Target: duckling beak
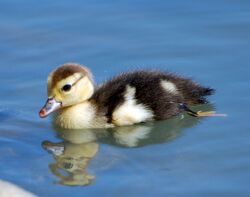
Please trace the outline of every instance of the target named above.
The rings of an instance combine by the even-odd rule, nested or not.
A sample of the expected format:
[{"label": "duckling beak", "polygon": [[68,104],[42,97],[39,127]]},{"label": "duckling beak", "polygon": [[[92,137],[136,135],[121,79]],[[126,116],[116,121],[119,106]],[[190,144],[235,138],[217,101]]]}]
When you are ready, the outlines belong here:
[{"label": "duckling beak", "polygon": [[62,107],[62,103],[57,101],[53,98],[49,98],[46,102],[46,103],[42,108],[39,113],[39,115],[41,118],[45,118],[46,117],[51,113],[57,110]]}]

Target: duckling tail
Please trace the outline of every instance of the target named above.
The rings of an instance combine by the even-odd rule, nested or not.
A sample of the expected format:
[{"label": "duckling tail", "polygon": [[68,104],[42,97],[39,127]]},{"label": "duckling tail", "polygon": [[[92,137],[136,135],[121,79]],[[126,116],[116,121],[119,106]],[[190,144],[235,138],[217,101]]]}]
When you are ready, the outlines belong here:
[{"label": "duckling tail", "polygon": [[205,88],[201,87],[202,88],[198,88],[200,89],[198,90],[200,95],[202,96],[206,96],[213,95],[215,93],[215,89],[210,88],[206,88],[205,86]]},{"label": "duckling tail", "polygon": [[200,85],[195,85],[197,86],[189,87],[189,91],[184,92],[187,94],[184,94],[185,102],[192,105],[193,104],[203,104],[208,103],[206,96],[209,96],[215,93],[215,90],[211,88],[199,86]]}]

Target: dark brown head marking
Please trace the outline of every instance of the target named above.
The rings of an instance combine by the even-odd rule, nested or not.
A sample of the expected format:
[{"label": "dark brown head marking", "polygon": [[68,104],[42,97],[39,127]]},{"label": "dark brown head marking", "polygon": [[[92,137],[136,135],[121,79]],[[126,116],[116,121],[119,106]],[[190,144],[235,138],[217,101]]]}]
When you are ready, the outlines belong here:
[{"label": "dark brown head marking", "polygon": [[87,76],[92,82],[92,77],[91,73],[87,68],[80,65],[81,64],[71,63],[66,63],[57,68],[52,74],[52,81],[51,85],[53,88],[56,84],[58,82],[76,73],[81,73],[84,75],[82,76]]}]

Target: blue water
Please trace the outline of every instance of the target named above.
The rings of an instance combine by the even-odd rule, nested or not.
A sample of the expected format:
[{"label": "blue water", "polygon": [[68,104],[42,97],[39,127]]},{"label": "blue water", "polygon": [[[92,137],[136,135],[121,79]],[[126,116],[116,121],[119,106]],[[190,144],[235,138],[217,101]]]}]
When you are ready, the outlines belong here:
[{"label": "blue water", "polygon": [[[145,0],[109,1],[37,1],[1,0],[0,5],[0,83],[0,179],[10,181],[40,196],[184,196],[249,196],[250,168],[250,143],[249,108],[250,96],[249,86],[250,80],[250,2],[245,0],[175,1]],[[147,68],[166,70],[190,77],[204,85],[208,85],[216,89],[216,94],[209,99],[219,113],[228,113],[226,118],[208,118],[200,120],[187,116],[179,116],[170,120],[156,123],[120,128],[116,130],[57,131],[51,124],[51,119],[40,120],[37,112],[46,100],[46,79],[49,72],[59,65],[66,62],[78,62],[87,66],[92,70],[95,80],[99,83],[122,71]],[[56,148],[65,150],[65,155],[57,156],[51,154]],[[202,108],[211,108],[211,106],[198,106]],[[68,186],[72,184],[86,186]],[[51,148],[50,153],[46,149]]]}]

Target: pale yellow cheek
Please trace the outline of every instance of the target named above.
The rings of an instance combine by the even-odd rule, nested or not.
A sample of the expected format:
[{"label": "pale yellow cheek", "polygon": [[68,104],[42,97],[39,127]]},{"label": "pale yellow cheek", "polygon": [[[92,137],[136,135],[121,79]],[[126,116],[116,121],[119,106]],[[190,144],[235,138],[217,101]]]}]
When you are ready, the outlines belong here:
[{"label": "pale yellow cheek", "polygon": [[64,100],[62,99],[64,99],[62,94],[58,91],[55,89],[51,92],[51,97],[54,97],[56,101],[60,102]]},{"label": "pale yellow cheek", "polygon": [[83,101],[89,99],[92,95],[94,91],[94,87],[92,83],[89,79],[88,77],[84,77],[83,79],[79,81],[78,85],[76,86],[76,90],[75,94],[78,99]]}]

